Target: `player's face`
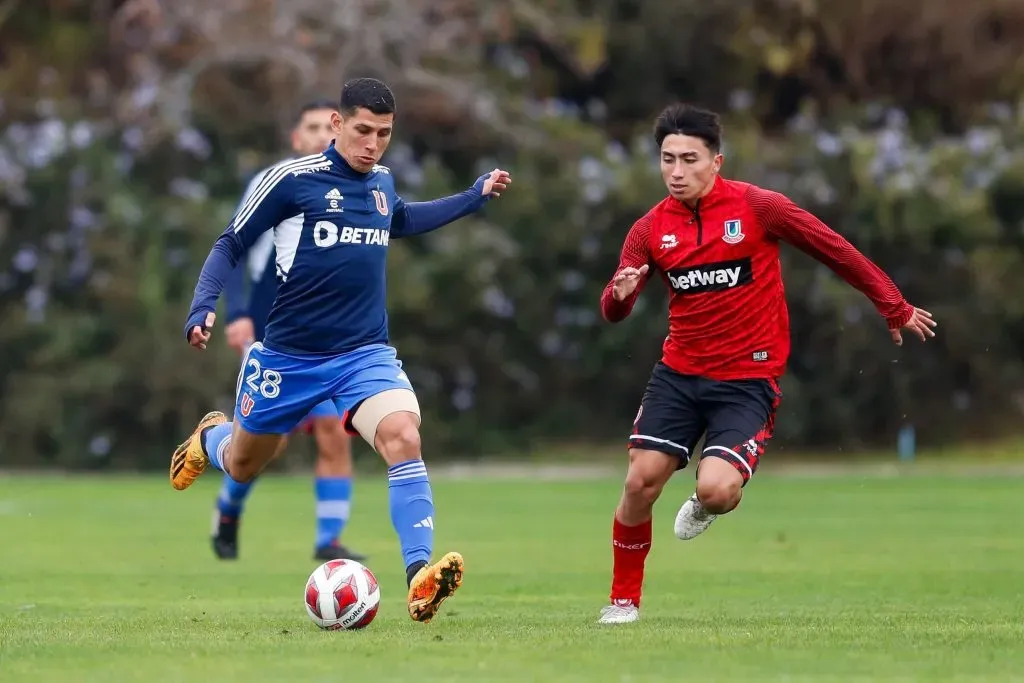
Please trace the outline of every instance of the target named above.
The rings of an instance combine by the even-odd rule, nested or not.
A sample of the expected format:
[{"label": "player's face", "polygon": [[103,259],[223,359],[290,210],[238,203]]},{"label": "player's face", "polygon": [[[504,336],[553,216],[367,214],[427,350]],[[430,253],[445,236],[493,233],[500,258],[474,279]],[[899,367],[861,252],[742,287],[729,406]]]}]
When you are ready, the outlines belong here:
[{"label": "player's face", "polygon": [[331,124],[333,109],[319,109],[304,113],[301,119],[292,131],[291,140],[293,151],[302,157],[321,152],[328,147],[333,136]]},{"label": "player's face", "polygon": [[721,154],[713,153],[701,138],[677,134],[666,136],[661,147],[661,170],[663,178],[670,195],[677,200],[688,202],[694,202],[709,191],[722,163],[723,158]]},{"label": "player's face", "polygon": [[349,116],[342,116],[338,113],[332,114],[332,126],[336,139],[335,145],[341,155],[356,171],[364,173],[370,171],[374,164],[378,163],[386,150],[391,139],[394,114],[375,114],[366,109],[360,108]]}]

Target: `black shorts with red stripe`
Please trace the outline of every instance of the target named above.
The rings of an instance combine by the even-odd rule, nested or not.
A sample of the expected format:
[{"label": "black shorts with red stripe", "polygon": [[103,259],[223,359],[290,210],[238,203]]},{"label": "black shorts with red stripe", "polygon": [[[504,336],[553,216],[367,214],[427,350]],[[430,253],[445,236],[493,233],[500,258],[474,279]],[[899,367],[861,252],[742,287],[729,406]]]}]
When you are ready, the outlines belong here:
[{"label": "black shorts with red stripe", "polygon": [[742,474],[744,486],[756,471],[761,457],[773,433],[775,417],[782,396],[777,381],[761,379],[722,381],[679,373],[659,361],[652,373],[635,420],[629,442],[630,448],[660,451],[679,458],[679,469],[685,469],[703,435],[705,439],[701,457],[718,457],[733,465]]}]

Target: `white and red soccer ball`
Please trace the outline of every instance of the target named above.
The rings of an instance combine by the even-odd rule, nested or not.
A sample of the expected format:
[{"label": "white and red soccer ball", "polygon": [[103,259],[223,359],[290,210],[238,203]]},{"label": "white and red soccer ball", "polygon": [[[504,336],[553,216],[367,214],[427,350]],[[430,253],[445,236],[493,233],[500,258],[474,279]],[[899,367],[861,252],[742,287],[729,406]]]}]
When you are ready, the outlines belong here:
[{"label": "white and red soccer ball", "polygon": [[313,571],[306,584],[304,599],[307,611],[312,621],[325,630],[351,630],[364,628],[372,622],[377,614],[381,595],[377,579],[367,567],[356,561],[339,559],[326,562]]}]

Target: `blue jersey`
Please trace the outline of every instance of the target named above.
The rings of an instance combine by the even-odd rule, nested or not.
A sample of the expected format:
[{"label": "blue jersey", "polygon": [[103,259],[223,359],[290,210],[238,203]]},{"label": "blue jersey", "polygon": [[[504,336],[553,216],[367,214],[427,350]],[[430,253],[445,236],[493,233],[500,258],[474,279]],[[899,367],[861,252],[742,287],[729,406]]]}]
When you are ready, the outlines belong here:
[{"label": "blue jersey", "polygon": [[357,171],[347,164],[332,144],[324,153],[279,163],[266,172],[216,242],[201,272],[185,331],[186,339],[192,326],[202,325],[207,313],[215,310],[216,302],[232,270],[262,234],[273,229],[278,292],[268,318],[264,341],[267,348],[298,355],[338,355],[373,344],[385,344],[389,341],[385,283],[387,251],[390,239],[425,233],[480,209],[488,201],[482,190],[487,176],[481,176],[471,188],[456,195],[428,202],[406,203],[397,195],[393,177],[385,166],[376,166],[366,174]]}]

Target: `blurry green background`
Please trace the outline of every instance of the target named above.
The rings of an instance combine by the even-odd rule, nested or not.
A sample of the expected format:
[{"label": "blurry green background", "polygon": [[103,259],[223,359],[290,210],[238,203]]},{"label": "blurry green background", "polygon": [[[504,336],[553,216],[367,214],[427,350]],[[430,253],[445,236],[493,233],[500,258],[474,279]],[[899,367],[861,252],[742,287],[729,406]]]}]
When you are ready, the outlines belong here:
[{"label": "blurry green background", "polygon": [[171,447],[202,412],[231,407],[237,360],[220,339],[203,355],[185,345],[181,330],[201,263],[235,207],[248,175],[288,153],[285,134],[300,101],[336,95],[344,79],[360,75],[381,76],[395,87],[399,105],[396,138],[386,157],[405,199],[423,199],[463,189],[482,171],[500,165],[514,173],[514,190],[484,213],[426,237],[391,244],[389,292],[393,338],[425,409],[424,440],[432,459],[523,453],[620,449],[666,329],[665,294],[651,287],[630,320],[614,327],[601,322],[598,300],[630,223],[664,195],[650,133],[654,115],[677,98],[721,110],[725,120],[725,175],[782,191],[823,218],[888,271],[911,301],[932,311],[941,324],[935,341],[895,348],[869,301],[817,263],[791,248],[783,252],[794,345],[774,450],[781,454],[893,449],[900,426],[914,424],[922,446],[980,443],[1017,434],[1024,405],[1024,97],[1024,3],[998,0],[963,3],[797,0],[427,2],[418,0],[284,1],[0,0],[0,465],[6,467],[163,468]]}]

